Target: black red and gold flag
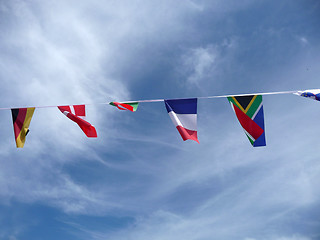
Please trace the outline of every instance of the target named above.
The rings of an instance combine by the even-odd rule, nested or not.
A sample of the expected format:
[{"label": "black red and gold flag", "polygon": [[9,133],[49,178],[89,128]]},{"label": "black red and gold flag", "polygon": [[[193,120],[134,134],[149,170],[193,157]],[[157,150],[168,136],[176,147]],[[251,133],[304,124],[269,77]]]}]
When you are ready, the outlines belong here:
[{"label": "black red and gold flag", "polygon": [[25,141],[25,139],[29,131],[29,126],[35,109],[34,107],[32,108],[17,108],[11,109],[14,131],[15,139],[17,148],[23,148]]}]

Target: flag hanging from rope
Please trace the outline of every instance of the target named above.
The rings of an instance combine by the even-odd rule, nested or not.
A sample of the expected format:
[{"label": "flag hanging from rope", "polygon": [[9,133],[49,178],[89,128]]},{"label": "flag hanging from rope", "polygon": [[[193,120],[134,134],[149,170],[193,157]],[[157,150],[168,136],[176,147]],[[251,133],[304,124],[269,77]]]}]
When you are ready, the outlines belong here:
[{"label": "flag hanging from rope", "polygon": [[72,105],[68,106],[58,106],[58,109],[66,116],[71,120],[78,124],[79,128],[80,127],[87,137],[96,138],[97,136],[96,130],[95,127],[88,122],[84,120],[86,115],[85,112],[85,105]]},{"label": "flag hanging from rope", "polygon": [[32,108],[17,108],[11,109],[12,116],[13,122],[14,132],[16,144],[17,149],[18,148],[23,148],[25,141],[25,139],[29,131],[29,126],[35,109],[34,107]]},{"label": "flag hanging from rope", "polygon": [[249,140],[254,147],[262,146],[266,146],[265,134],[264,127],[264,119],[262,99],[262,95],[248,95],[244,96],[232,96],[227,98],[232,107],[235,113]]},{"label": "flag hanging from rope", "polygon": [[164,100],[167,111],[172,121],[176,127],[180,134],[183,140],[185,141],[188,139],[193,140],[199,143],[197,136],[197,98],[192,98],[190,99],[165,100]]},{"label": "flag hanging from rope", "polygon": [[312,89],[310,90],[299,91],[295,93],[295,94],[305,97],[320,101],[320,89]]},{"label": "flag hanging from rope", "polygon": [[138,106],[139,103],[137,102],[126,103],[114,102],[110,102],[109,104],[116,107],[121,110],[128,110],[133,112],[137,110]]}]

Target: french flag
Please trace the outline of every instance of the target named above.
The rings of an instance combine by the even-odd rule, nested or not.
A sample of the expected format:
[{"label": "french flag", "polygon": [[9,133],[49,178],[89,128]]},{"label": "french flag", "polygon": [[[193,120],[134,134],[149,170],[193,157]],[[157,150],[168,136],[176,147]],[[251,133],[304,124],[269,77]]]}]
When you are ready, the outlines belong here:
[{"label": "french flag", "polygon": [[172,121],[176,127],[180,134],[183,140],[185,141],[188,139],[193,140],[199,143],[197,136],[197,98],[192,98],[190,99],[165,100],[164,100],[167,111]]}]

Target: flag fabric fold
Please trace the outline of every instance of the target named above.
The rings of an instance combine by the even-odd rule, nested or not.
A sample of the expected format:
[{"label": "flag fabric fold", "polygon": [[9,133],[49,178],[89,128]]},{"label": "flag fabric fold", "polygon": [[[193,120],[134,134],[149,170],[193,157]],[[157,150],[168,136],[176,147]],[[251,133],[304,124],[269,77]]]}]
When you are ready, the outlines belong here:
[{"label": "flag fabric fold", "polygon": [[168,100],[164,100],[167,111],[172,121],[176,127],[181,136],[184,141],[189,140],[187,139],[193,140],[199,143],[197,136],[197,98],[192,98],[190,99],[182,99]]},{"label": "flag fabric fold", "polygon": [[137,110],[139,102],[124,103],[116,102],[110,102],[109,104],[116,107],[120,110],[128,110],[134,112]]},{"label": "flag fabric fold", "polygon": [[95,138],[97,137],[97,133],[95,127],[88,122],[84,120],[86,115],[85,112],[85,105],[72,105],[68,106],[58,106],[58,109],[67,117],[71,120],[78,124],[78,125],[85,134],[88,137]]},{"label": "flag fabric fold", "polygon": [[16,145],[17,148],[23,148],[27,134],[29,133],[29,126],[35,109],[34,107],[32,108],[17,108],[11,109],[12,116],[13,122],[14,133],[15,137]]},{"label": "flag fabric fold", "polygon": [[249,140],[253,147],[266,146],[265,134],[264,125],[264,117],[263,110],[262,95],[247,95],[245,96],[235,96],[227,97],[229,102],[231,105],[235,113]]},{"label": "flag fabric fold", "polygon": [[298,91],[294,94],[301,96],[309,98],[320,101],[320,89],[312,89],[310,90]]}]

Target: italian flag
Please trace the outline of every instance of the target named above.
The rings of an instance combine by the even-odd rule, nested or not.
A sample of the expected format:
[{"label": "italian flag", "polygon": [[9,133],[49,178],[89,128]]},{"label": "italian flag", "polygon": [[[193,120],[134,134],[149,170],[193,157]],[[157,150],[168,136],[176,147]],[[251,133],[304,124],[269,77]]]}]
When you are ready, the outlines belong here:
[{"label": "italian flag", "polygon": [[116,107],[121,110],[128,110],[134,112],[137,110],[139,102],[122,103],[118,102],[110,102],[109,104]]}]

